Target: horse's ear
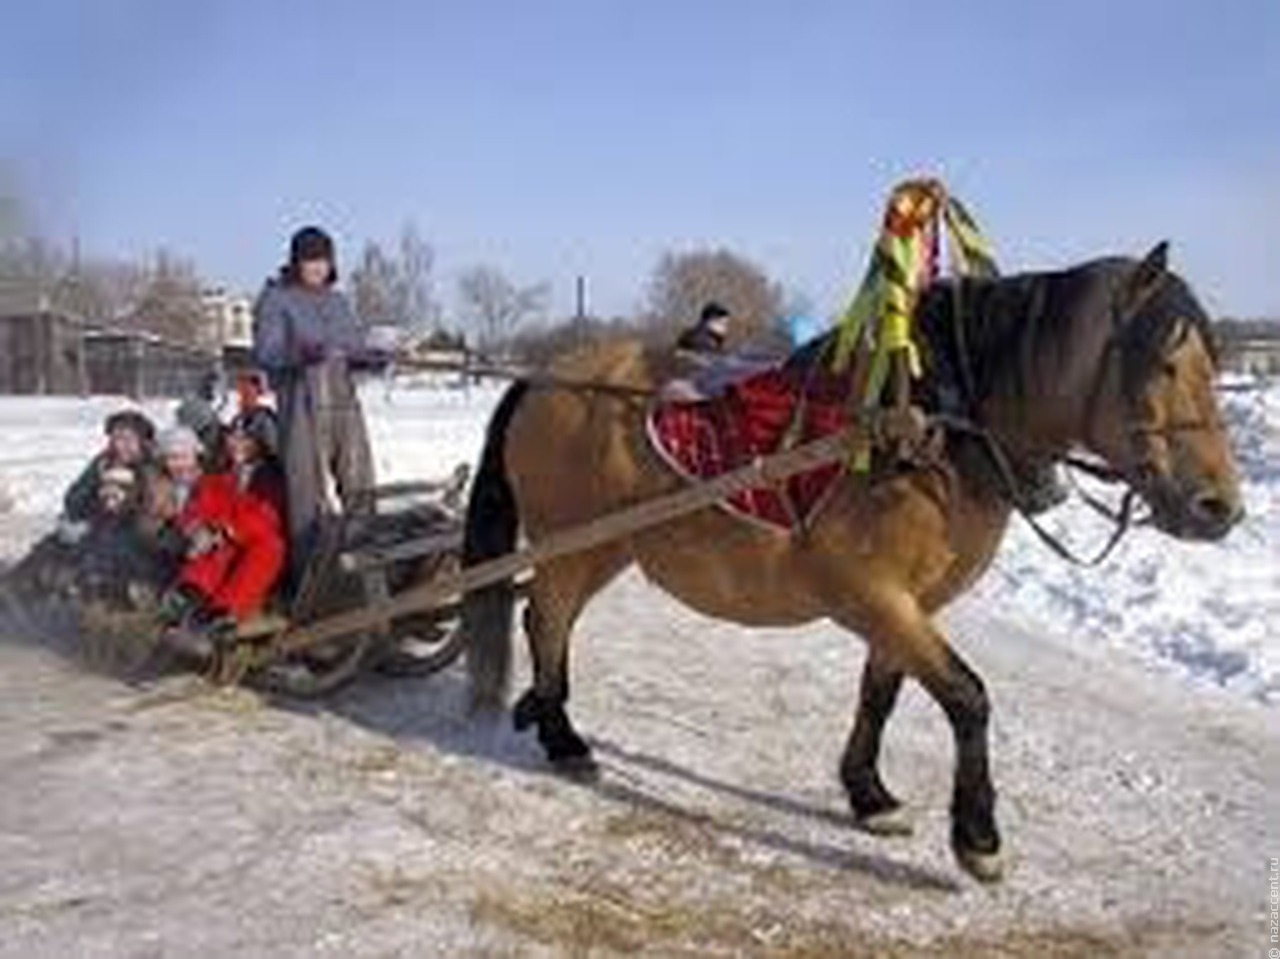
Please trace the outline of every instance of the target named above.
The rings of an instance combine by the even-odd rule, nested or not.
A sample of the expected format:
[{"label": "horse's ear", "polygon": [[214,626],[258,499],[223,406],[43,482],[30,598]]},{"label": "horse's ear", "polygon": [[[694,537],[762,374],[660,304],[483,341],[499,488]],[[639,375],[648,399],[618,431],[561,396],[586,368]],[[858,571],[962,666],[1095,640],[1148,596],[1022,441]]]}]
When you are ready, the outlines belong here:
[{"label": "horse's ear", "polygon": [[1163,280],[1168,268],[1169,241],[1164,240],[1152,248],[1144,257],[1134,272],[1128,284],[1128,291],[1131,301],[1139,301],[1145,299]]}]

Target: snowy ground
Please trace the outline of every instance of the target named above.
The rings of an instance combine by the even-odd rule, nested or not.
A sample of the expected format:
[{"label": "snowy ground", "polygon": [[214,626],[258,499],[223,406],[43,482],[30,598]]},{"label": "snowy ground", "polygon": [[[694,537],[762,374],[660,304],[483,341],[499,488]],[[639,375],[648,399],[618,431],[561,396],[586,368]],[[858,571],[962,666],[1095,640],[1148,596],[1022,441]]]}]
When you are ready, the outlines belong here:
[{"label": "snowy ground", "polygon": [[1280,789],[1280,737],[1272,714],[1214,689],[1195,693],[1107,654],[1083,655],[970,608],[952,619],[953,634],[987,679],[994,701],[992,757],[1012,870],[999,888],[980,887],[957,870],[946,847],[950,746],[946,722],[915,688],[909,688],[888,732],[885,775],[918,812],[915,837],[882,840],[853,831],[834,771],[850,718],[861,647],[830,628],[750,632],[694,617],[629,575],[588,611],[576,645],[574,713],[603,763],[598,785],[573,785],[544,773],[531,738],[468,722],[460,671],[418,681],[368,681],[318,707],[264,702],[248,692],[215,692],[181,676],[145,693],[87,673],[41,645],[0,645],[0,957],[207,957],[566,956],[989,957],[1252,956],[1266,951],[1267,858],[1280,853],[1274,797]]},{"label": "snowy ground", "polygon": [[[534,742],[467,721],[458,671],[423,681],[370,681],[318,707],[266,702],[247,692],[217,693],[179,676],[148,692],[91,674],[32,630],[0,629],[0,957],[524,955],[834,956],[1237,956],[1266,954],[1267,857],[1280,855],[1280,715],[1277,711],[1278,514],[1277,435],[1280,389],[1231,394],[1248,481],[1250,520],[1222,546],[1185,548],[1143,531],[1106,568],[1080,577],[1016,531],[990,581],[948,617],[951,632],[993,691],[993,766],[1013,869],[1001,887],[980,888],[955,869],[945,844],[951,752],[944,720],[913,687],[889,729],[885,775],[919,812],[914,838],[880,840],[851,831],[834,769],[851,718],[861,647],[827,626],[789,632],[743,630],[694,616],[629,574],[587,611],[576,647],[574,712],[605,768],[598,786],[575,786],[542,774]],[[10,553],[45,524],[111,403],[0,401],[0,485],[10,501],[0,531]],[[494,393],[427,391],[367,396],[379,463],[387,479],[441,474],[474,455]]]}]

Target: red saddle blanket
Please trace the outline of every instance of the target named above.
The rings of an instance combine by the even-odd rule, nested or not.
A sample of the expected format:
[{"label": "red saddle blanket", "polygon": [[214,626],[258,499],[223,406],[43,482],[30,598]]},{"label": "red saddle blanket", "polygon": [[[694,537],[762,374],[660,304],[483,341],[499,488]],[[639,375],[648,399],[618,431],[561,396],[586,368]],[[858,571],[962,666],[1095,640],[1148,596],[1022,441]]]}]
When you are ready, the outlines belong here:
[{"label": "red saddle blanket", "polygon": [[[665,462],[682,477],[691,480],[709,480],[779,450],[785,441],[794,446],[836,432],[846,422],[850,378],[819,369],[776,367],[729,385],[721,395],[709,400],[666,402],[654,408],[647,421],[650,443]],[[845,467],[838,463],[793,476],[783,484],[750,488],[720,503],[730,512],[787,531],[806,525],[819,510]]]}]

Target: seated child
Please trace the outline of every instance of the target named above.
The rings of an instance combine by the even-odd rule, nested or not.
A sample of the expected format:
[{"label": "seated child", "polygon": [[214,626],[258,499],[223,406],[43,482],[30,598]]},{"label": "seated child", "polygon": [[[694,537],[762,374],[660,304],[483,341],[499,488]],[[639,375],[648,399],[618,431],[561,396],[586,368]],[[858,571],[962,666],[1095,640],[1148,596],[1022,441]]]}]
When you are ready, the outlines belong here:
[{"label": "seated child", "polygon": [[[284,567],[286,544],[282,479],[275,459],[277,427],[272,411],[260,407],[236,418],[228,433],[227,444],[231,467],[227,472],[199,476],[175,522],[187,546],[176,586],[166,599],[167,623],[180,628],[172,638],[186,652],[203,658],[211,654],[216,644],[233,637],[237,625],[261,610],[274,592]],[[190,451],[188,467],[198,472],[197,454]]]},{"label": "seated child", "polygon": [[113,414],[106,419],[104,429],[107,440],[106,448],[96,455],[64,494],[64,540],[73,541],[87,530],[87,524],[105,512],[117,512],[131,501],[129,496],[122,500],[113,493],[104,499],[102,492],[103,482],[108,473],[112,473],[112,486],[130,486],[139,496],[144,484],[144,472],[152,466],[155,434],[154,426],[144,414],[133,410],[125,410]]},{"label": "seated child", "polygon": [[196,435],[201,445],[201,467],[206,472],[211,473],[224,471],[228,467],[226,447],[226,429],[212,403],[202,397],[196,396],[184,399],[177,407],[174,415],[176,424],[191,429]]},{"label": "seated child", "polygon": [[138,411],[126,410],[109,416],[104,427],[108,440],[106,448],[95,457],[64,495],[64,510],[56,537],[69,561],[61,564],[65,577],[63,585],[95,598],[123,597],[131,594],[131,587],[153,587],[158,573],[137,525],[153,463],[154,428],[149,420]]}]

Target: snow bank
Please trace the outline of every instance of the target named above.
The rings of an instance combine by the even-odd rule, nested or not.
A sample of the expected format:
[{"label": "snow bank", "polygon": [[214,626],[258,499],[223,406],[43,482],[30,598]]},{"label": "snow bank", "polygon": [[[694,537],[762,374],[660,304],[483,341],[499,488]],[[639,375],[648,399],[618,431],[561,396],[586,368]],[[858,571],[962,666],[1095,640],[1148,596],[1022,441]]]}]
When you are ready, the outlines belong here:
[{"label": "snow bank", "polygon": [[[976,599],[996,603],[1007,616],[1080,642],[1100,643],[1135,654],[1156,668],[1178,670],[1196,682],[1213,683],[1272,704],[1280,700],[1280,384],[1234,383],[1223,395],[1225,413],[1231,427],[1241,469],[1248,517],[1220,544],[1184,544],[1147,528],[1132,532],[1109,561],[1096,569],[1080,570],[1054,558],[1023,523],[1017,520],[993,570],[978,589]],[[1072,543],[1101,544],[1107,530],[1098,518],[1075,501],[1051,515],[1049,525]]]}]

